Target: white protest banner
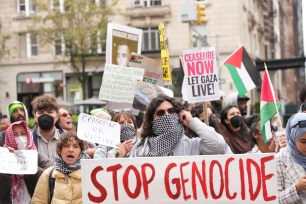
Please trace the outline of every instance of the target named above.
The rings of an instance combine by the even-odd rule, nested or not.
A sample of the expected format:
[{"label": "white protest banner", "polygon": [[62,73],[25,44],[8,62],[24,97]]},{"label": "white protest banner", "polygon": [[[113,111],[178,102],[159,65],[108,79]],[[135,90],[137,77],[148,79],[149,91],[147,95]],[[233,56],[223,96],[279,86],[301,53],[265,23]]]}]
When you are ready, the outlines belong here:
[{"label": "white protest banner", "polygon": [[6,148],[0,147],[0,173],[9,174],[34,174],[37,172],[38,156],[37,150],[15,150],[14,153],[8,152],[10,151]]},{"label": "white protest banner", "polygon": [[145,69],[143,81],[148,83],[160,86],[164,87],[165,83],[162,79],[162,75],[161,62],[144,56],[139,54],[133,53],[131,53],[128,63],[129,68],[130,67],[141,68]]},{"label": "white protest banner", "polygon": [[80,139],[95,143],[97,143],[108,146],[113,147],[120,143],[120,124],[112,121],[106,120],[93,116],[84,113],[80,113],[82,114],[79,114],[78,122],[77,135]]},{"label": "white protest banner", "polygon": [[142,33],[142,29],[139,29],[118,24],[112,23],[108,23],[107,31],[106,58],[106,63],[110,64],[114,64],[118,65],[127,66],[128,59],[130,55],[131,51],[139,54],[141,53]]},{"label": "white protest banner", "polygon": [[104,100],[118,102],[123,102],[132,103],[135,95],[136,89],[137,81],[142,81],[144,72],[144,69],[138,68],[126,67],[117,65],[105,64],[105,67],[101,86],[99,94],[99,99]]},{"label": "white protest banner", "polygon": [[179,157],[151,157],[120,159],[81,160],[82,191],[83,199],[83,203],[137,203],[141,204],[146,203],[190,203],[221,204],[231,203],[274,204],[278,203],[277,196],[277,187],[274,154],[239,154],[235,155],[206,155]]},{"label": "white protest banner", "polygon": [[182,63],[184,71],[185,77],[183,81],[182,94],[186,94],[182,97],[192,103],[200,102],[204,102],[208,101],[217,100],[220,98],[218,78],[217,79],[218,74],[218,70],[216,62],[215,51],[213,47],[207,47],[203,48],[191,50],[187,50],[183,51],[183,56]]}]

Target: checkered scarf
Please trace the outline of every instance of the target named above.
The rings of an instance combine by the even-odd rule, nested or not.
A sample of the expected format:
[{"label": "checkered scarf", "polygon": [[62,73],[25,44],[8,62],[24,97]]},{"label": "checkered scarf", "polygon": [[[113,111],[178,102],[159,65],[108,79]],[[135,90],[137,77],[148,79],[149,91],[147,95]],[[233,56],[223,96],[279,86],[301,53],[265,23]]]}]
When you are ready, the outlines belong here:
[{"label": "checkered scarf", "polygon": [[90,158],[86,153],[84,150],[83,152],[81,152],[78,158],[74,163],[70,165],[68,164],[58,155],[55,156],[55,164],[54,162],[55,169],[61,172],[66,175],[67,175],[81,168],[81,164],[80,160],[83,159],[90,159]]},{"label": "checkered scarf", "polygon": [[[139,144],[136,151],[137,155],[144,150],[143,156],[152,157],[164,156],[168,156],[172,151],[175,146],[179,140],[183,136],[184,130],[183,125],[179,122],[179,118],[178,114],[171,114],[169,115],[162,116],[152,122],[153,135],[146,138],[142,140]],[[147,143],[148,148],[146,148],[144,143]]]},{"label": "checkered scarf", "polygon": [[124,125],[121,125],[121,129],[120,138],[121,143],[127,140],[132,139],[136,136],[136,129],[130,125],[126,124],[122,124]]}]

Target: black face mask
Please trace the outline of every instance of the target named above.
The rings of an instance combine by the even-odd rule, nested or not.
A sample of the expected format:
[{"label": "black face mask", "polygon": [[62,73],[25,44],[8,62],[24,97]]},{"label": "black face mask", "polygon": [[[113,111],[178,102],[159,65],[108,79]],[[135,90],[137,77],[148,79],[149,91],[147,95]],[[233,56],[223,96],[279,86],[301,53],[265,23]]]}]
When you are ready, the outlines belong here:
[{"label": "black face mask", "polygon": [[236,115],[237,116],[232,117],[230,120],[231,125],[235,128],[241,127],[240,126],[242,122],[242,118],[240,116]]},{"label": "black face mask", "polygon": [[54,125],[54,118],[51,116],[47,114],[44,114],[38,117],[38,125],[42,130],[47,131],[51,129]]}]

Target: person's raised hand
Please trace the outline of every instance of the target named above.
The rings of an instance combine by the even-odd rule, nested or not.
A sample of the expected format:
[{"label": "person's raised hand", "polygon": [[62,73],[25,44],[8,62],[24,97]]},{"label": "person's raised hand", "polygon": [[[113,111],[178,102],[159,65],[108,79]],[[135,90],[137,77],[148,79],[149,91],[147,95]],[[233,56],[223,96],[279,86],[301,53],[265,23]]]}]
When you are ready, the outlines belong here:
[{"label": "person's raised hand", "polygon": [[130,139],[125,141],[121,144],[124,145],[126,154],[132,150],[133,146],[133,139]]},{"label": "person's raised hand", "polygon": [[303,176],[301,179],[296,182],[295,186],[298,193],[299,193],[303,190],[306,190],[306,176]]},{"label": "person's raised hand", "polygon": [[189,127],[189,124],[190,122],[193,118],[190,112],[188,111],[183,110],[181,111],[180,111],[179,115],[180,121],[184,126]]},{"label": "person's raised hand", "polygon": [[115,149],[117,149],[115,150],[119,153],[118,158],[123,158],[124,157],[126,153],[125,146],[124,145],[120,143],[121,144],[117,144]]}]

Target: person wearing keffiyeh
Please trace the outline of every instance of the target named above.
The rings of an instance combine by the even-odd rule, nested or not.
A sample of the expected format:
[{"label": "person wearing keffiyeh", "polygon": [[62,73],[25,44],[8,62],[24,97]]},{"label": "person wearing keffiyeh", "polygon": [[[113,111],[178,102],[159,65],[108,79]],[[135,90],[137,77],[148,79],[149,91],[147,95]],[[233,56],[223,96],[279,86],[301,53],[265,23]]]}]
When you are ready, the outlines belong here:
[{"label": "person wearing keffiyeh", "polygon": [[[81,176],[81,159],[90,159],[85,150],[86,146],[85,142],[79,139],[76,132],[69,131],[62,134],[57,142],[56,149],[55,163],[54,167],[51,167],[44,171],[40,178],[38,182],[32,199],[31,204],[63,203],[70,204],[77,204],[82,203]],[[49,190],[49,177],[50,173],[53,179],[55,179],[54,188],[54,193],[52,198],[50,197]]]},{"label": "person wearing keffiyeh", "polygon": [[306,113],[297,113],[290,117],[287,123],[286,128],[287,147],[281,149],[279,153],[275,156],[277,176],[277,183],[279,195],[278,198],[280,204],[289,203],[302,204],[306,204]]},{"label": "person wearing keffiyeh", "polygon": [[[141,140],[135,144],[130,154],[130,157],[148,157],[171,156],[199,155],[224,154],[226,150],[227,146],[222,136],[216,132],[213,128],[208,126],[199,119],[197,118],[193,118],[190,112],[184,111],[182,106],[172,98],[165,95],[159,95],[151,101],[146,112],[144,122],[142,127]],[[184,126],[187,127],[194,131],[200,137],[194,138],[188,138],[184,133]]]},{"label": "person wearing keffiyeh", "polygon": [[[38,180],[43,171],[52,165],[48,158],[38,154],[38,169],[36,174],[30,175],[18,175],[4,174],[0,174],[0,204],[9,204],[11,203],[16,204],[26,204],[30,203],[31,198],[34,192],[35,187]],[[9,149],[10,152],[14,153],[15,150],[36,150],[36,147],[32,138],[31,132],[24,120],[12,123],[8,128],[5,136],[5,140],[4,147]]]}]

